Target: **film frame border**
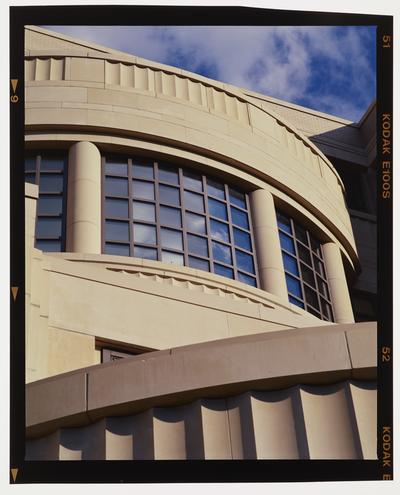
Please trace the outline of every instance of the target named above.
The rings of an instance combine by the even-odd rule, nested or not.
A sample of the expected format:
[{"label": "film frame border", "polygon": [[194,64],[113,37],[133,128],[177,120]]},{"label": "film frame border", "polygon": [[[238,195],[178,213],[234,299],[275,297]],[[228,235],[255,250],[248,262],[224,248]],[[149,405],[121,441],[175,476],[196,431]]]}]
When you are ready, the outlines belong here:
[{"label": "film frame border", "polygon": [[[46,7],[10,7],[10,78],[19,82],[10,84],[10,213],[13,225],[10,234],[10,391],[10,483],[111,483],[115,482],[160,483],[193,482],[258,482],[388,480],[393,478],[393,369],[392,365],[393,343],[393,254],[392,250],[393,180],[393,16],[274,10],[246,7],[68,6]],[[378,419],[377,423],[378,460],[292,460],[162,461],[135,461],[133,470],[131,461],[25,461],[25,280],[24,227],[25,220],[23,159],[24,155],[24,26],[29,24],[48,25],[227,25],[237,26],[254,25],[329,26],[362,25],[377,26],[377,123],[378,299]],[[384,133],[390,131],[390,153],[384,145]],[[390,194],[385,197],[383,193],[389,190]],[[387,129],[388,115],[390,124]]]}]

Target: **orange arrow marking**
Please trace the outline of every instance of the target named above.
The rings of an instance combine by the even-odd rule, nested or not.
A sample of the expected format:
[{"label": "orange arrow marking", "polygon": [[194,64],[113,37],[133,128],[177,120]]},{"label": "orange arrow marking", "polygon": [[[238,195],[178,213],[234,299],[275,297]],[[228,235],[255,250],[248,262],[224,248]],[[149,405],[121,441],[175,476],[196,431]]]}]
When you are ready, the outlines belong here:
[{"label": "orange arrow marking", "polygon": [[17,295],[18,291],[19,288],[17,287],[11,287],[11,289],[14,301],[15,303]]},{"label": "orange arrow marking", "polygon": [[18,82],[18,79],[11,79],[11,83],[13,90],[14,94],[16,91],[17,86]]},{"label": "orange arrow marking", "polygon": [[18,472],[18,468],[12,468],[11,471],[12,476],[14,483],[15,483]]}]

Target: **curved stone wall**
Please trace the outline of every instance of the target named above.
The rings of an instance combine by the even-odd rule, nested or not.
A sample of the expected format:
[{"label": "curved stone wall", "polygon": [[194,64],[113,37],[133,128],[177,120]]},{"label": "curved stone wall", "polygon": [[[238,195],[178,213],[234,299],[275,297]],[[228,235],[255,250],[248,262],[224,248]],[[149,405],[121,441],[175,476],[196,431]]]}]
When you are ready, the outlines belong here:
[{"label": "curved stone wall", "polygon": [[[349,218],[344,200],[341,180],[327,159],[310,141],[272,112],[265,110],[247,97],[237,88],[190,73],[133,57],[85,52],[68,52],[48,53],[28,51],[26,62],[26,113],[27,141],[35,141],[35,146],[50,144],[59,146],[62,139],[72,144],[70,133],[77,133],[80,141],[89,141],[87,134],[96,135],[93,141],[101,148],[113,148],[120,139],[135,139],[149,143],[170,148],[171,156],[192,153],[198,163],[208,158],[208,167],[219,169],[230,166],[233,174],[245,183],[250,191],[254,187],[253,180],[265,187],[273,187],[286,197],[302,206],[311,222],[321,222],[331,237],[338,239],[351,262],[357,265],[357,256]],[[253,178],[248,183],[245,176]]]},{"label": "curved stone wall", "polygon": [[147,459],[376,459],[376,330],[372,323],[361,324],[302,329],[295,332],[277,332],[222,340],[150,353],[85,369],[36,382],[27,386],[27,434],[30,439],[27,445],[27,458],[32,460]]}]

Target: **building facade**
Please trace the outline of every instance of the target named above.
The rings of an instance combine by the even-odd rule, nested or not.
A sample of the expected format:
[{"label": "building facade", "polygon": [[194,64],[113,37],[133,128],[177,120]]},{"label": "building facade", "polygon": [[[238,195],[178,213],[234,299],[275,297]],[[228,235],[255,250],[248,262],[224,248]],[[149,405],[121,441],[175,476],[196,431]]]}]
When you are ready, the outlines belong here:
[{"label": "building facade", "polygon": [[358,125],[184,71],[30,26],[25,29],[26,223],[26,305],[27,459],[376,459],[376,333],[374,299],[376,292],[374,182],[374,105]]}]

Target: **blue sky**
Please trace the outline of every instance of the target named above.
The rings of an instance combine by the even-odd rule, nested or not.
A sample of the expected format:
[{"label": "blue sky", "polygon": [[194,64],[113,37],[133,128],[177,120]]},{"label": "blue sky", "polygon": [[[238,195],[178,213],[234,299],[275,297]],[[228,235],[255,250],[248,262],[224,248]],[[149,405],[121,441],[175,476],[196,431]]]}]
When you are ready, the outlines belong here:
[{"label": "blue sky", "polygon": [[375,97],[376,88],[375,39],[375,28],[366,26],[324,27],[269,26],[265,27],[209,26],[168,27],[124,26],[42,26],[83,40],[91,41],[152,60],[179,67],[222,81],[357,122]]}]

